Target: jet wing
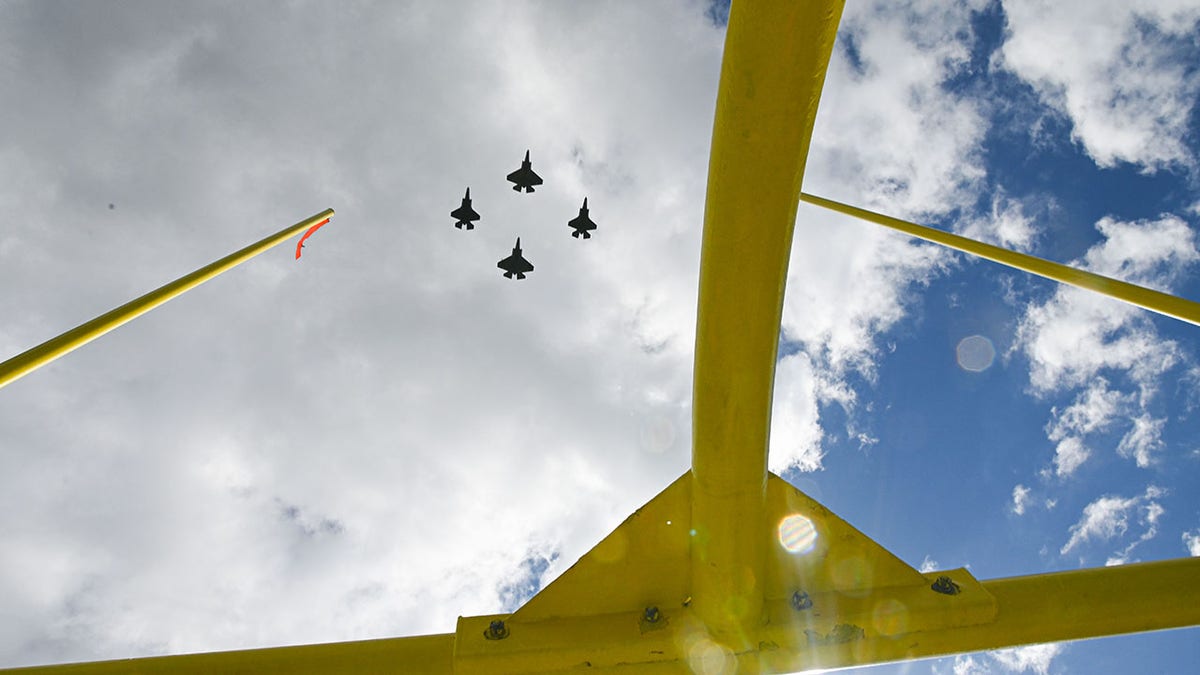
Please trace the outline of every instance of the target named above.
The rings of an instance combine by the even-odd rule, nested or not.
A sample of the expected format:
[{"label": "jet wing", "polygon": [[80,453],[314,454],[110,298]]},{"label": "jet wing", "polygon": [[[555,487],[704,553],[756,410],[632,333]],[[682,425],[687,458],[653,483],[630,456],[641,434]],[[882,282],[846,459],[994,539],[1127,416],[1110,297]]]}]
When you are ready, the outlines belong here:
[{"label": "jet wing", "polygon": [[586,217],[582,216],[578,216],[567,223],[570,227],[578,231],[588,231],[597,229],[596,224]]},{"label": "jet wing", "polygon": [[451,212],[450,211],[450,216],[461,221],[474,220],[480,219],[480,215],[471,208],[461,207]]},{"label": "jet wing", "polygon": [[511,255],[498,263],[498,267],[508,272],[517,273],[522,273],[529,272],[534,270],[534,266],[520,255]]},{"label": "jet wing", "polygon": [[544,181],[532,170],[523,167],[507,175],[508,181],[521,185],[541,185]]}]

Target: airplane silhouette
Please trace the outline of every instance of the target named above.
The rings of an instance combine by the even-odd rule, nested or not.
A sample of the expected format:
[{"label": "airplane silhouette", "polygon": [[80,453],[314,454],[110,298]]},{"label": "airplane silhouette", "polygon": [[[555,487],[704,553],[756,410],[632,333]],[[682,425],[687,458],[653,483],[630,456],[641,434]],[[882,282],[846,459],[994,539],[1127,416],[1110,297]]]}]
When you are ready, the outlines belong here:
[{"label": "airplane silhouette", "polygon": [[521,255],[520,240],[518,236],[515,246],[512,251],[512,255],[498,262],[497,266],[505,271],[504,277],[509,278],[524,279],[526,272],[530,272],[534,270],[534,266]]},{"label": "airplane silhouette", "polygon": [[522,188],[528,193],[534,192],[533,186],[542,184],[542,179],[532,170],[529,150],[527,150],[525,157],[520,168],[507,176],[507,180],[515,184],[513,190],[520,192]]},{"label": "airplane silhouette", "polygon": [[586,196],[578,216],[568,222],[568,226],[575,230],[572,234],[573,237],[587,239],[591,237],[589,231],[597,229],[597,225],[590,218]]},{"label": "airplane silhouette", "polygon": [[472,221],[480,220],[480,215],[472,208],[471,204],[470,191],[468,186],[460,207],[450,212],[450,216],[456,219],[455,227],[461,229],[465,225],[467,230],[475,229]]}]

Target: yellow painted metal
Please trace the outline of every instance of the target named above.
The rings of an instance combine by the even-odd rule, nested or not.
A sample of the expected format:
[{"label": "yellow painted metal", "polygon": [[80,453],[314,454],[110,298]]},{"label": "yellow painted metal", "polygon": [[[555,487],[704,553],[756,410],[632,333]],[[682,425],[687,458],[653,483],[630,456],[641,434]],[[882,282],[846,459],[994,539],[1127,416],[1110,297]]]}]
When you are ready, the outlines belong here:
[{"label": "yellow painted metal", "polygon": [[644,622],[642,610],[637,611],[558,618],[506,626],[509,632],[504,639],[488,639],[485,635],[492,621],[506,619],[504,615],[460,618],[457,626],[454,671],[456,675],[522,675],[536,673],[558,673],[570,671],[597,672],[684,672],[685,659],[678,644],[679,630],[688,620],[689,610],[677,606],[661,608],[655,624]]},{"label": "yellow painted metal", "polygon": [[690,474],[685,473],[634,513],[554,581],[518,609],[511,619],[513,623],[529,623],[555,618],[640,611],[649,606],[672,606],[681,604],[690,594],[687,573],[689,558],[692,483]]},{"label": "yellow painted metal", "polygon": [[[630,673],[735,672],[770,673],[862,665],[1037,643],[1200,624],[1200,562],[1198,558],[1011,578],[980,582],[966,569],[919,573],[814,500],[773,474],[768,474],[765,519],[756,526],[745,524],[767,547],[765,625],[754,627],[739,647],[712,633],[686,595],[687,586],[679,581],[684,547],[679,538],[695,536],[678,527],[686,516],[689,478],[686,474],[636,512],[575,565],[514,614],[459,618],[455,650],[455,673],[554,673],[572,671]],[[952,595],[932,590],[941,575],[953,580],[958,592]],[[505,621],[505,638],[487,639],[491,621]],[[645,608],[656,607],[659,620],[647,622]],[[779,526],[798,517],[806,521],[789,529]],[[803,592],[804,604],[792,596]]]},{"label": "yellow painted metal", "polygon": [[[739,661],[747,666],[738,672],[792,672],[813,668],[832,668],[871,664],[1049,642],[1200,625],[1200,557],[1163,561],[1002,579],[974,583],[959,570],[932,573],[928,576],[949,575],[961,584],[962,593],[952,596],[926,592],[918,596],[884,589],[855,600],[854,607],[846,606],[846,597],[814,596],[812,612],[828,602],[839,602],[837,619],[819,621],[810,629],[797,621],[767,628],[763,641],[770,648],[739,655]],[[958,626],[945,624],[945,614],[957,611],[958,602],[984,592],[995,601],[995,617],[988,621],[968,620]],[[780,603],[772,604],[773,616],[798,613]]]},{"label": "yellow painted metal", "polygon": [[434,635],[324,644],[144,658],[12,669],[0,671],[14,675],[296,675],[312,674],[329,675],[347,673],[362,675],[404,673],[414,675],[450,675],[454,673],[452,661],[454,634]]},{"label": "yellow painted metal", "polygon": [[0,364],[0,388],[43,366],[198,285],[248,260],[316,224],[333,216],[335,211],[327,209],[161,287],[5,361]]},{"label": "yellow painted metal", "polygon": [[797,202],[821,90],[843,5],[840,0],[734,2],[729,20],[716,109],[705,212],[699,292],[693,398],[693,526],[698,532],[692,547],[691,579],[695,610],[709,629],[731,644],[742,644],[762,621],[764,556],[762,540],[748,524],[762,522],[766,485],[766,459],[775,362],[783,294]]},{"label": "yellow painted metal", "polygon": [[768,473],[766,519],[755,529],[764,540],[768,551],[764,591],[766,599],[788,599],[796,591],[812,594],[826,592],[854,593],[873,588],[922,585],[926,583],[923,575],[822,505],[774,474]]},{"label": "yellow painted metal", "polygon": [[801,200],[893,229],[915,237],[961,251],[1036,275],[1103,294],[1158,313],[1200,326],[1200,304],[1162,292],[985,243],[926,226],[916,224],[803,192]]}]

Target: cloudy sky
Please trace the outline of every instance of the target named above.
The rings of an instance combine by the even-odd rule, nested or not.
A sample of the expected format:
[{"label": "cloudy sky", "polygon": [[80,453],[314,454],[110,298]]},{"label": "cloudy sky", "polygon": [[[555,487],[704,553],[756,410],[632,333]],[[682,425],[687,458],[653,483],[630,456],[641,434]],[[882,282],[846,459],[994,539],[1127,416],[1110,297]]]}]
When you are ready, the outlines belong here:
[{"label": "cloudy sky", "polygon": [[[456,616],[511,611],[689,466],[691,372],[703,199],[726,12],[699,0],[636,3],[420,2],[80,2],[0,0],[0,208],[0,358],[5,358],[328,206],[338,211],[297,259],[285,244],[0,391],[0,667],[453,631]],[[979,579],[1200,554],[1200,335],[1194,327],[935,248],[801,204],[785,304],[769,465],[915,567],[969,567]],[[816,126],[804,190],[1200,299],[1200,9],[1195,0],[850,1],[846,7]],[[1195,629],[887,666],[872,673],[1181,672],[1200,659]],[[528,149],[545,185],[532,195],[513,193],[504,179]],[[504,280],[496,266],[518,237],[536,270],[525,281]],[[482,219],[473,232],[455,230],[449,215],[468,185]],[[566,225],[586,196],[599,228],[591,241],[572,239]]]}]

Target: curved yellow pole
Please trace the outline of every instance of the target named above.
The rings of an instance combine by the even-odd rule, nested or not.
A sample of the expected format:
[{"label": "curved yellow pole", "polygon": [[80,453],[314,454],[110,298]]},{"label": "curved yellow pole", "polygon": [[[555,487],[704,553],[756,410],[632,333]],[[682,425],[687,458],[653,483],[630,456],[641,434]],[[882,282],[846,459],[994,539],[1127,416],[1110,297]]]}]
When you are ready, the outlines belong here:
[{"label": "curved yellow pole", "polygon": [[961,251],[1039,276],[1103,294],[1146,309],[1200,326],[1200,304],[1165,293],[1058,263],[981,242],[940,230],[902,220],[802,192],[800,200],[865,220],[932,242]]},{"label": "curved yellow pole", "polygon": [[693,482],[692,606],[709,630],[732,646],[749,638],[762,620],[765,539],[764,516],[767,450],[773,381],[783,295],[798,197],[819,100],[842,9],[842,0],[734,2],[728,26],[717,103],[709,170],[700,274],[693,398]]},{"label": "curved yellow pole", "polygon": [[333,216],[334,210],[327,209],[274,234],[123,305],[3,362],[0,366],[0,388],[83,345],[179,295],[267,250],[304,230]]}]

